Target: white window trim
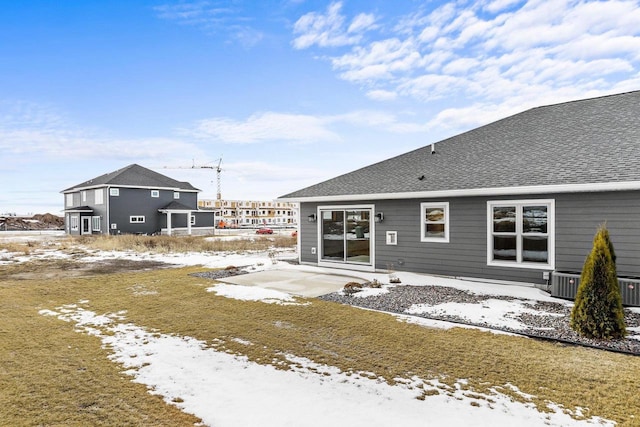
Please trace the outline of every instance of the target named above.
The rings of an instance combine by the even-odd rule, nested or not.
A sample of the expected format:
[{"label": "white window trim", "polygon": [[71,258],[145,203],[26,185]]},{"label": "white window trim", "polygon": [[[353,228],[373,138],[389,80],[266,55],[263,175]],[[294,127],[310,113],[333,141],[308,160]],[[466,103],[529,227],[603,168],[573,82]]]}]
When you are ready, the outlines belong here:
[{"label": "white window trim", "polygon": [[[338,267],[358,271],[375,271],[375,255],[376,249],[375,238],[376,232],[375,230],[376,224],[374,220],[376,212],[374,204],[363,204],[361,205],[321,205],[316,207],[316,216],[317,244],[316,248],[317,261],[317,265],[321,267],[327,267],[334,268]],[[322,227],[322,217],[321,212],[325,210],[371,210],[370,233],[371,238],[370,255],[370,265],[365,264],[347,263],[323,260],[321,259],[322,237],[321,233]],[[297,239],[300,246],[301,239]]]},{"label": "white window trim", "polygon": [[190,215],[190,224],[192,225],[196,225],[196,217],[194,215]]},{"label": "white window trim", "polygon": [[398,235],[397,231],[386,231],[386,245],[397,245],[397,235]]},{"label": "white window trim", "polygon": [[173,198],[176,199],[180,199],[180,192],[174,192],[173,194]]},{"label": "white window trim", "polygon": [[[420,217],[421,225],[420,229],[421,233],[421,242],[449,243],[449,231],[451,223],[449,213],[449,202],[424,202],[420,204]],[[426,225],[425,212],[426,208],[433,208],[436,207],[444,208],[444,212],[445,218],[444,222],[445,228],[445,233],[444,237],[426,237]]]},{"label": "white window trim", "polygon": [[69,207],[73,207],[73,194],[71,193],[67,193],[66,196],[66,206]]},{"label": "white window trim", "polygon": [[85,203],[86,203],[87,199],[87,191],[81,191],[82,202]]},{"label": "white window trim", "polygon": [[[487,202],[487,265],[491,266],[526,269],[555,270],[555,199],[528,199],[526,200],[495,200]],[[522,206],[535,206],[538,205],[548,205],[547,220],[548,254],[548,263],[537,263],[517,261],[496,261],[492,259],[493,249],[493,207],[508,206],[516,206],[517,209],[516,232],[517,241],[516,250],[518,261],[521,257],[522,250],[521,246],[522,228],[522,223],[520,214]]]},{"label": "white window trim", "polygon": [[95,190],[94,191],[94,202],[96,205],[100,205],[104,204],[103,189],[97,189]]},{"label": "white window trim", "polygon": [[92,219],[92,231],[95,231],[100,232],[101,230],[101,217],[99,216],[93,216]]},{"label": "white window trim", "polygon": [[130,223],[145,223],[145,216],[141,215],[132,215],[134,216],[130,216]]},{"label": "white window trim", "polygon": [[158,198],[160,195],[160,191],[158,190],[151,190],[151,197],[154,198]]},{"label": "white window trim", "polygon": [[79,215],[71,215],[70,218],[70,230],[74,231],[78,231],[79,229]]},{"label": "white window trim", "polygon": [[110,188],[110,196],[119,196],[119,188]]}]

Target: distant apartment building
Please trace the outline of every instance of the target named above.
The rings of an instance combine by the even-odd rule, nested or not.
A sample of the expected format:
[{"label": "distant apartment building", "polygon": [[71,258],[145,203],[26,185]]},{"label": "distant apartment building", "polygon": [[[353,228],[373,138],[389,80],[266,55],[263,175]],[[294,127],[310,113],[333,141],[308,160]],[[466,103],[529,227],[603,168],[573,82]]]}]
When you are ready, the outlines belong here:
[{"label": "distant apartment building", "polygon": [[213,209],[216,213],[217,223],[218,227],[233,228],[238,227],[267,226],[297,227],[298,217],[298,203],[291,202],[271,201],[237,200],[223,200],[203,199],[198,201],[198,207],[201,209]]}]

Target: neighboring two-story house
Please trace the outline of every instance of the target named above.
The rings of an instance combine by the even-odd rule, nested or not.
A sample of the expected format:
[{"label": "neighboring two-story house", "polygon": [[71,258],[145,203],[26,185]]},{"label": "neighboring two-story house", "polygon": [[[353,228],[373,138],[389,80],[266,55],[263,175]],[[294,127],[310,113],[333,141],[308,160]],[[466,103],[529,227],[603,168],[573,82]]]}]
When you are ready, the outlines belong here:
[{"label": "neighboring two-story house", "polygon": [[189,234],[196,230],[200,233],[213,229],[215,222],[215,212],[211,210],[199,210],[197,197],[199,190],[187,182],[181,182],[136,164],[133,164],[118,170],[97,177],[61,191],[64,195],[65,229],[67,233],[72,235],[91,234],[171,234],[177,231]]}]

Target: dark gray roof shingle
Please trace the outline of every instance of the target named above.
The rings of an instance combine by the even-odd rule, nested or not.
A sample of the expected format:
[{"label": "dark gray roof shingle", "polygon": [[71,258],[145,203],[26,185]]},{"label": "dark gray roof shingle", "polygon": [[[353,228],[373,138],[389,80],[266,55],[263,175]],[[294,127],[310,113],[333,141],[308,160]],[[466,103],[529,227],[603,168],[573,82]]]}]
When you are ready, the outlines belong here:
[{"label": "dark gray roof shingle", "polygon": [[181,182],[136,164],[132,164],[121,169],[99,176],[62,191],[64,192],[80,190],[84,188],[92,188],[102,186],[128,186],[148,188],[171,188],[183,191],[200,191],[187,182]]},{"label": "dark gray roof shingle", "polygon": [[462,190],[492,188],[640,181],[640,91],[625,93],[534,108],[436,143],[435,154],[431,154],[431,145],[409,152],[283,196],[290,199],[312,197]]}]

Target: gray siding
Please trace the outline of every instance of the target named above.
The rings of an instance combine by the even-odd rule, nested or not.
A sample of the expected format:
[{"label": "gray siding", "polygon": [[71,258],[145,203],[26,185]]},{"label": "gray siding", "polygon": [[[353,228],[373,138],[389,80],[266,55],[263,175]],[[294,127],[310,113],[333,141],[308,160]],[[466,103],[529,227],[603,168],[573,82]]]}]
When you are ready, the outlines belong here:
[{"label": "gray siding", "polygon": [[300,258],[301,262],[313,263],[317,262],[317,255],[312,254],[311,248],[315,248],[319,251],[317,247],[317,223],[312,223],[308,221],[308,216],[316,213],[317,204],[312,204],[304,203],[300,205],[299,237],[301,244],[301,249]]},{"label": "gray siding", "polygon": [[[590,251],[593,237],[599,224],[606,222],[616,251],[618,274],[628,276],[640,276],[640,195],[636,192],[612,192],[605,193],[544,195],[532,197],[476,197],[429,200],[425,199],[371,201],[361,201],[352,204],[374,204],[376,212],[384,212],[384,222],[376,224],[375,239],[375,268],[382,271],[388,270],[407,271],[462,277],[471,277],[543,284],[543,269],[506,268],[487,265],[487,200],[555,199],[555,250],[556,270],[580,271],[585,258]],[[446,243],[420,242],[420,202],[449,202],[450,224],[450,241]],[[317,223],[308,223],[307,216],[316,212],[317,203],[302,203],[300,208],[301,214],[301,262],[317,262],[317,255],[311,254],[311,247],[317,247]],[[386,231],[398,232],[397,245],[386,245]]]},{"label": "gray siding", "polygon": [[[117,225],[116,229],[110,229],[110,233],[143,233],[148,234],[159,233],[162,227],[166,225],[166,215],[160,213],[158,210],[174,201],[172,190],[159,190],[159,197],[151,197],[151,189],[145,189],[125,188],[119,187],[119,196],[109,196],[109,204],[110,215],[109,222]],[[173,222],[171,227],[177,227],[186,226],[186,215],[174,215],[172,218]],[[191,203],[189,198],[185,193],[181,193],[179,202],[195,209],[197,202]],[[145,216],[145,223],[130,223],[130,216]],[[194,192],[193,199],[197,197]]]}]

